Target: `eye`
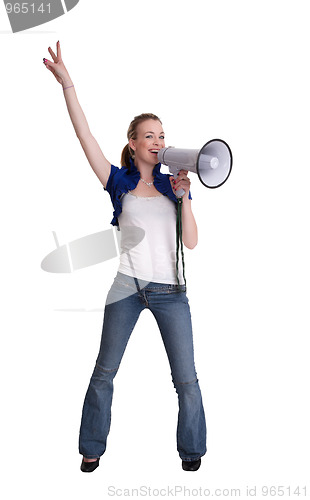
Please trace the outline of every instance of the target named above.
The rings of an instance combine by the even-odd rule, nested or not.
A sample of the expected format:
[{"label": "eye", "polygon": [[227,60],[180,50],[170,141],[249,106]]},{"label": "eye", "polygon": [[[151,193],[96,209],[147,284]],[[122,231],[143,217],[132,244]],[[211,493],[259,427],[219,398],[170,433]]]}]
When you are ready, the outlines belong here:
[{"label": "eye", "polygon": [[164,140],[166,138],[163,136],[159,136],[161,137],[159,138]]},{"label": "eye", "polygon": [[148,135],[148,136],[145,137],[147,138],[152,138],[152,135]]}]

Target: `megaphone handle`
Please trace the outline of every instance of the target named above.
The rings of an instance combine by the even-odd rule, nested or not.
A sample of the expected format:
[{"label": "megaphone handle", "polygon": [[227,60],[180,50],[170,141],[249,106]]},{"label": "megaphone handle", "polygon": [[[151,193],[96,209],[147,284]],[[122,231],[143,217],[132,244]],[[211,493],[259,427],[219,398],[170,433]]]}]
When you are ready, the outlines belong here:
[{"label": "megaphone handle", "polygon": [[[185,193],[186,192],[182,189],[180,189],[176,191],[175,194],[177,198],[182,198]],[[175,171],[173,174],[175,181],[178,177],[178,171]]]}]

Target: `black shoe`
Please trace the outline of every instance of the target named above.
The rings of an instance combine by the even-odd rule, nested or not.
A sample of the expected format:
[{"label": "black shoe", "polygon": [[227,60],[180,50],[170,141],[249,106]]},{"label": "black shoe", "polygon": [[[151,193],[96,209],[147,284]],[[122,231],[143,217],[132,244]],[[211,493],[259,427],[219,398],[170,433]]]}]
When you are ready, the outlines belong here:
[{"label": "black shoe", "polygon": [[100,458],[97,458],[97,460],[93,462],[85,462],[83,457],[83,459],[80,468],[82,472],[92,472],[99,466],[99,462]]},{"label": "black shoe", "polygon": [[199,468],[201,464],[201,459],[199,458],[198,460],[192,461],[182,461],[182,469],[186,471],[197,471]]}]

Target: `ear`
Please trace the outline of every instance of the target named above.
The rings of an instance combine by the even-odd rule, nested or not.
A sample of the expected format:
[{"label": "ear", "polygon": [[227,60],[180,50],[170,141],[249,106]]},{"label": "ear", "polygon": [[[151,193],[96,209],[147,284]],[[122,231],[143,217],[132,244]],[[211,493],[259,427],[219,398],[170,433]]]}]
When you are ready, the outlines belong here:
[{"label": "ear", "polygon": [[130,140],[129,138],[129,146],[134,152],[136,149],[135,140],[131,138]]}]

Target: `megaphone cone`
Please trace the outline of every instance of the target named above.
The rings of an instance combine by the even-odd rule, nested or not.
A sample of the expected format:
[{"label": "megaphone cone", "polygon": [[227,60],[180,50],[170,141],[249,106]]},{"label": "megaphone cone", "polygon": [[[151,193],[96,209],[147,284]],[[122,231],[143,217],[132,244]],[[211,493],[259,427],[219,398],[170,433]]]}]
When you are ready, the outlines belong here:
[{"label": "megaphone cone", "polygon": [[[227,143],[220,139],[214,139],[209,141],[200,149],[182,149],[169,147],[161,149],[158,154],[159,161],[165,165],[169,166],[169,170],[176,177],[178,172],[183,169],[191,171],[198,174],[199,178],[203,185],[209,188],[217,188],[226,182],[231,172],[233,159],[231,151]],[[184,190],[181,195],[178,191],[176,196],[183,196]]]},{"label": "megaphone cone", "polygon": [[199,152],[196,165],[198,175],[200,180],[206,187],[213,188],[219,187],[225,183],[231,173],[232,165],[232,153],[227,143],[219,139],[215,139],[206,143]]}]

